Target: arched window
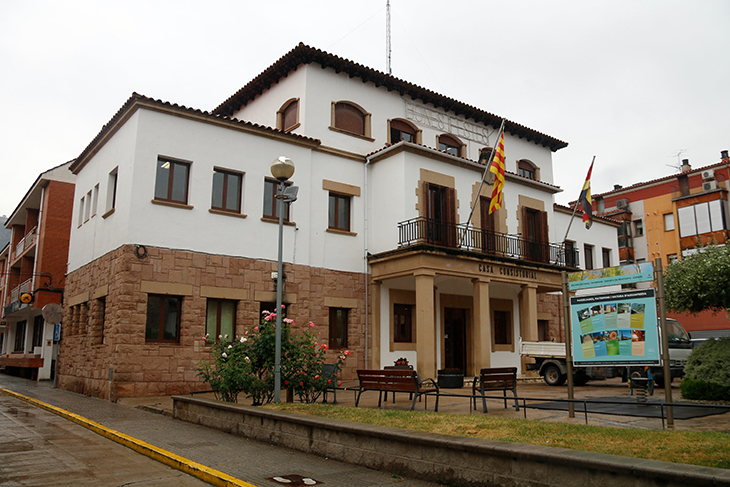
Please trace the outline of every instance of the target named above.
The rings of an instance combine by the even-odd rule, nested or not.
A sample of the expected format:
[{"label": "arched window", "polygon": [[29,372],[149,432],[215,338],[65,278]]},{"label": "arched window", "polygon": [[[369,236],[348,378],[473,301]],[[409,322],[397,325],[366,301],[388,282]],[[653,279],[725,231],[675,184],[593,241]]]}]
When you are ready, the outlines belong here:
[{"label": "arched window", "polygon": [[443,134],[438,136],[438,150],[446,152],[452,155],[462,157],[463,155],[463,149],[464,145],[455,137],[449,134]]},{"label": "arched window", "polygon": [[364,111],[362,108],[355,104],[347,102],[333,102],[333,121],[332,126],[337,129],[348,133],[370,138],[370,114]]},{"label": "arched window", "polygon": [[293,98],[284,103],[277,113],[277,128],[284,131],[290,131],[298,127],[299,123],[298,124],[299,107],[298,98]]},{"label": "arched window", "polygon": [[490,154],[491,155],[493,156],[492,151],[494,150],[490,147],[485,147],[481,149],[480,149],[479,153],[480,157],[479,158],[479,162],[482,164],[487,165],[491,164]]},{"label": "arched window", "polygon": [[518,174],[523,177],[531,179],[539,180],[539,176],[538,171],[536,166],[529,161],[524,159],[518,161],[517,164]]},{"label": "arched window", "polygon": [[394,144],[402,140],[418,144],[421,143],[420,130],[411,123],[401,119],[389,120],[389,143]]}]

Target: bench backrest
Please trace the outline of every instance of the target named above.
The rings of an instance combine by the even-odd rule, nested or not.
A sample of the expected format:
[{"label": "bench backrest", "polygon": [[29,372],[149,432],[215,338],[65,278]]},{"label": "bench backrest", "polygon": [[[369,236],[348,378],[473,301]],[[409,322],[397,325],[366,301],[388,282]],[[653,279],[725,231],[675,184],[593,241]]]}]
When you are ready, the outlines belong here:
[{"label": "bench backrest", "polygon": [[357,370],[358,377],[361,389],[383,390],[381,391],[417,392],[419,384],[419,379],[416,371],[407,369],[390,369],[388,370]]},{"label": "bench backrest", "polygon": [[516,385],[516,367],[504,367],[500,368],[484,368],[480,370],[480,384],[483,388],[483,390],[490,390],[513,389]]}]

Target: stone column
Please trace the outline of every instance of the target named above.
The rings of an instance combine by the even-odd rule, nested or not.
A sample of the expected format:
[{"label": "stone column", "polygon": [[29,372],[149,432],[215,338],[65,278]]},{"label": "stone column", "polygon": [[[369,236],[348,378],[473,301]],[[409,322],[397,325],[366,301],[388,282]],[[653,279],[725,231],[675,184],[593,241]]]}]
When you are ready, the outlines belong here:
[{"label": "stone column", "polygon": [[520,335],[523,341],[537,341],[538,337],[537,316],[537,284],[522,285],[521,298],[520,302],[521,306],[520,311]]},{"label": "stone column", "polygon": [[371,303],[371,328],[370,361],[366,358],[366,369],[380,369],[381,367],[381,317],[381,281],[372,281],[370,290],[372,298]]},{"label": "stone column", "polygon": [[436,360],[436,341],[437,337],[435,321],[434,302],[434,273],[423,272],[415,275],[416,286],[416,340],[417,360],[416,369],[422,378],[436,377],[437,373]]},{"label": "stone column", "polygon": [[472,280],[473,286],[473,345],[474,349],[473,362],[473,371],[476,376],[480,369],[490,367],[491,343],[491,313],[489,299],[489,279],[485,278],[477,278]]}]

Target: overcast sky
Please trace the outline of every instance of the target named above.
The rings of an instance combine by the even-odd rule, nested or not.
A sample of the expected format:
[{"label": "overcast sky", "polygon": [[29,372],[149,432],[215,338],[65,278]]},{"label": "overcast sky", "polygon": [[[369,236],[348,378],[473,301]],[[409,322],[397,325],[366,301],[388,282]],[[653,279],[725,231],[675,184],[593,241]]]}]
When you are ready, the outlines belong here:
[{"label": "overcast sky", "polygon": [[[585,1],[391,0],[392,73],[397,77],[506,118],[569,143],[568,147],[553,154],[556,184],[565,190],[556,199],[562,205],[577,198],[592,157],[597,156],[591,184],[594,194],[675,173],[679,159],[689,158],[694,168],[719,162],[721,150],[730,149],[730,2],[725,0],[649,1]],[[198,109],[210,111],[300,42],[385,72],[386,68],[386,0],[162,1],[0,0],[0,214],[10,215],[41,172],[77,157],[133,92]]]}]

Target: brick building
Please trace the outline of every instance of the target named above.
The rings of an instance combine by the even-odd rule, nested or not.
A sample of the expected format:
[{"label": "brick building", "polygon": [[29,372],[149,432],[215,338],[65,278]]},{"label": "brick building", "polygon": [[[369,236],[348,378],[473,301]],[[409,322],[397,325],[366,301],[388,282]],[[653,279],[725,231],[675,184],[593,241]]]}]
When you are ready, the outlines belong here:
[{"label": "brick building", "polygon": [[[719,161],[693,170],[688,160],[684,159],[679,173],[654,180],[635,184],[627,187],[617,186],[611,191],[593,196],[594,211],[621,222],[618,237],[621,264],[650,261],[661,258],[664,267],[696,251],[697,246],[712,243],[722,245],[727,245],[730,223],[730,213],[728,205],[728,192],[730,188],[730,159],[727,151],[721,151]],[[707,311],[697,315],[668,313],[669,317],[677,319],[696,338],[730,335],[730,321],[725,314],[717,314]]]},{"label": "brick building", "polygon": [[[0,365],[4,366],[6,372],[40,380],[52,378],[54,371],[54,361],[57,350],[54,344],[54,324],[46,321],[41,313],[45,306],[50,304],[61,305],[68,253],[74,186],[74,175],[68,171],[71,161],[41,173],[6,222],[5,227],[11,230],[11,241],[0,253],[0,295],[2,299],[2,325],[0,329]],[[32,302],[27,302],[27,296],[32,296]]]},{"label": "brick building", "polygon": [[614,223],[599,220],[590,232],[576,224],[571,238],[577,243],[567,260],[556,240],[562,238],[570,216],[554,206],[554,195],[562,190],[554,184],[551,154],[567,143],[508,120],[505,131],[506,182],[503,208],[488,214],[492,184],[479,185],[486,166],[480,155],[494,147],[502,118],[325,52],[300,44],[210,113],[134,94],[69,168],[77,178],[58,379],[59,387],[113,400],[120,397],[180,393],[207,387],[196,377],[196,363],[210,355],[203,334],[225,332],[240,336],[275,302],[278,219],[275,206],[276,182],[269,173],[270,162],[282,154],[294,160],[299,197],[284,213],[284,299],[290,319],[313,323],[322,340],[330,343],[330,354],[351,350],[342,378],[353,379],[357,368],[380,367],[405,356],[425,378],[443,367],[460,367],[470,374],[482,366],[520,365],[518,341],[559,333],[559,321],[549,309],[561,287],[560,271],[579,267],[580,247],[606,241],[610,259],[617,260]]}]

